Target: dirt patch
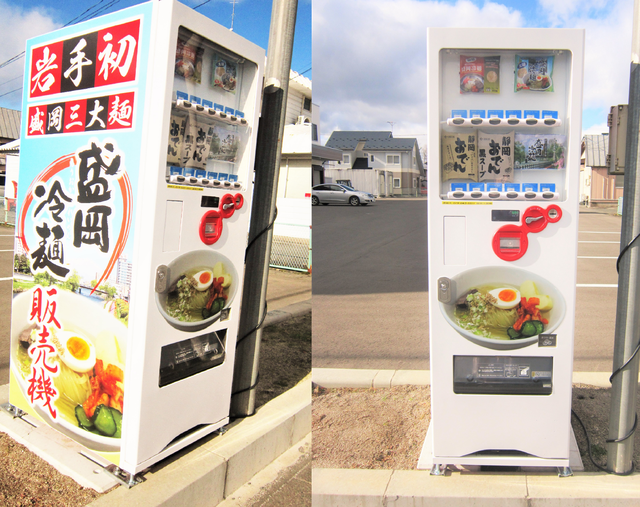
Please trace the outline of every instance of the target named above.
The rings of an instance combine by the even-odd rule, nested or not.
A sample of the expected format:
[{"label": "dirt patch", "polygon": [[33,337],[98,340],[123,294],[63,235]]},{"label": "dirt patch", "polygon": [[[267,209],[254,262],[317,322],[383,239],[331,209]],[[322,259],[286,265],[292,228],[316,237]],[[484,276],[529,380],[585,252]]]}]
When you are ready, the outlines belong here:
[{"label": "dirt patch", "polygon": [[[354,389],[348,388],[330,389],[314,386],[312,412],[312,429],[313,439],[312,450],[313,468],[347,468],[415,470],[430,420],[430,386],[401,386],[379,389]],[[606,440],[608,436],[610,397],[610,389],[577,384],[573,388],[573,408],[587,428],[594,458],[599,464],[606,466]],[[586,436],[574,416],[572,422],[586,473],[599,471],[588,458]],[[640,436],[636,434],[633,459],[636,471],[640,470]]]},{"label": "dirt patch", "polygon": [[260,353],[259,380],[256,396],[256,407],[260,406],[294,386],[311,372],[311,314],[309,313],[263,329]]},{"label": "dirt patch", "polygon": [[[72,479],[59,473],[56,469],[5,434],[0,433],[0,505],[4,507],[81,507],[85,506],[101,495],[93,490],[81,487]],[[260,357],[260,378],[256,395],[256,406],[262,405],[294,386],[311,371],[311,315],[309,314],[264,329]]]}]

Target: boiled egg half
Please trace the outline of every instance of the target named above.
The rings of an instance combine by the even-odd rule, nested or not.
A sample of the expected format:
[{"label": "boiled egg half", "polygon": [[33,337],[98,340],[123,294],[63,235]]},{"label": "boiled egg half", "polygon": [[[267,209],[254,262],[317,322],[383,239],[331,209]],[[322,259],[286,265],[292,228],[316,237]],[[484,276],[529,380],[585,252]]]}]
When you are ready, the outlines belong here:
[{"label": "boiled egg half", "polygon": [[91,370],[94,366],[96,362],[96,356],[94,344],[87,338],[80,333],[67,331],[60,331],[57,335],[62,349],[58,351],[58,355],[69,368],[78,373],[85,373]]},{"label": "boiled egg half", "polygon": [[207,290],[211,286],[213,279],[213,272],[209,270],[202,270],[192,276],[196,282],[196,290],[201,291]]},{"label": "boiled egg half", "polygon": [[518,305],[521,301],[521,297],[520,293],[517,289],[509,288],[498,288],[487,292],[497,300],[493,303],[497,308],[506,310],[511,309]]}]

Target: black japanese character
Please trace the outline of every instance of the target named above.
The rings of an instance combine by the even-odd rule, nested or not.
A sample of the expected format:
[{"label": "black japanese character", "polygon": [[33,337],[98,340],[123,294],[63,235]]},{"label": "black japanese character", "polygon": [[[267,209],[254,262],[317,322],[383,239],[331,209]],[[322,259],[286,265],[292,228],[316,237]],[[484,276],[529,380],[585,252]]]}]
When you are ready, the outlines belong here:
[{"label": "black japanese character", "polygon": [[78,248],[83,244],[94,244],[99,246],[100,251],[107,253],[109,250],[109,230],[107,217],[111,215],[112,210],[109,206],[93,206],[86,211],[84,216],[82,210],[77,211],[74,222],[74,238],[73,245]]},{"label": "black japanese character", "polygon": [[[61,183],[56,179],[51,186],[47,199],[39,204],[34,213],[35,218],[45,205],[51,204],[48,208],[52,215],[53,219],[57,222],[62,222],[60,215],[65,208],[65,206],[61,199],[68,202],[72,202],[72,199],[66,195],[63,191]],[[44,196],[46,192],[46,189],[44,185],[38,185],[34,191],[35,195],[40,198]]]},{"label": "black japanese character", "polygon": [[[64,234],[62,227],[57,225],[50,229],[46,222],[40,227],[36,226],[36,231],[42,239],[39,244],[39,248],[34,251],[30,257],[34,260],[33,267],[35,270],[42,269],[47,269],[57,276],[62,278],[66,276],[70,270],[54,263],[53,260],[63,263],[64,261],[62,241],[60,241]],[[54,238],[52,245],[47,245],[47,242],[52,233]]]}]

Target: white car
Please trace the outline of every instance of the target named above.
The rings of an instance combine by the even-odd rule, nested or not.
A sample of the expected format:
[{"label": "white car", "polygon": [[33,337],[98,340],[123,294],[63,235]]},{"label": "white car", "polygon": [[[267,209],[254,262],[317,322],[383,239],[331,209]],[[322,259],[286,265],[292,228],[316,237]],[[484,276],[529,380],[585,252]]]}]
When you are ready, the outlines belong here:
[{"label": "white car", "polygon": [[349,204],[353,206],[366,205],[375,202],[375,196],[368,193],[356,190],[346,185],[329,183],[327,184],[322,184],[312,187],[312,205],[345,204]]}]

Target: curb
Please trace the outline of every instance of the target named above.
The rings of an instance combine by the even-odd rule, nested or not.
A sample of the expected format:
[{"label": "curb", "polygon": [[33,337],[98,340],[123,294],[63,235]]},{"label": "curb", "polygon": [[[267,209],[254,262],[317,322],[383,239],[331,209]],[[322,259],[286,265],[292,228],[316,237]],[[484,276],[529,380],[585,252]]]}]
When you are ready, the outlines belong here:
[{"label": "curb", "polygon": [[282,309],[274,310],[268,312],[263,325],[265,328],[282,322],[295,317],[311,313],[312,307],[311,299],[297,303],[292,304]]},{"label": "curb", "polygon": [[560,478],[553,474],[534,471],[527,473],[485,473],[477,475],[457,471],[447,472],[445,477],[431,476],[429,471],[328,469],[313,469],[312,474],[313,489],[312,502],[313,507],[348,506],[367,506],[409,507],[419,506],[440,507],[484,507],[507,506],[538,507],[637,507],[640,494],[640,482],[632,476],[623,478],[601,473],[580,473],[568,478]]},{"label": "curb", "polygon": [[144,476],[145,481],[132,488],[118,487],[88,505],[92,507],[184,507],[203,507],[216,505],[232,494],[273,461],[308,435],[311,428],[311,379],[308,375],[301,383],[257,409],[253,416],[235,421],[228,426],[224,437],[206,438],[191,446],[153,467]]},{"label": "curb", "polygon": [[[385,388],[403,385],[415,385],[422,386],[431,384],[430,370],[390,370],[354,369],[312,368],[312,382],[326,388]],[[573,383],[587,384],[598,387],[610,387],[609,377],[612,373],[604,372],[573,372]]]}]

